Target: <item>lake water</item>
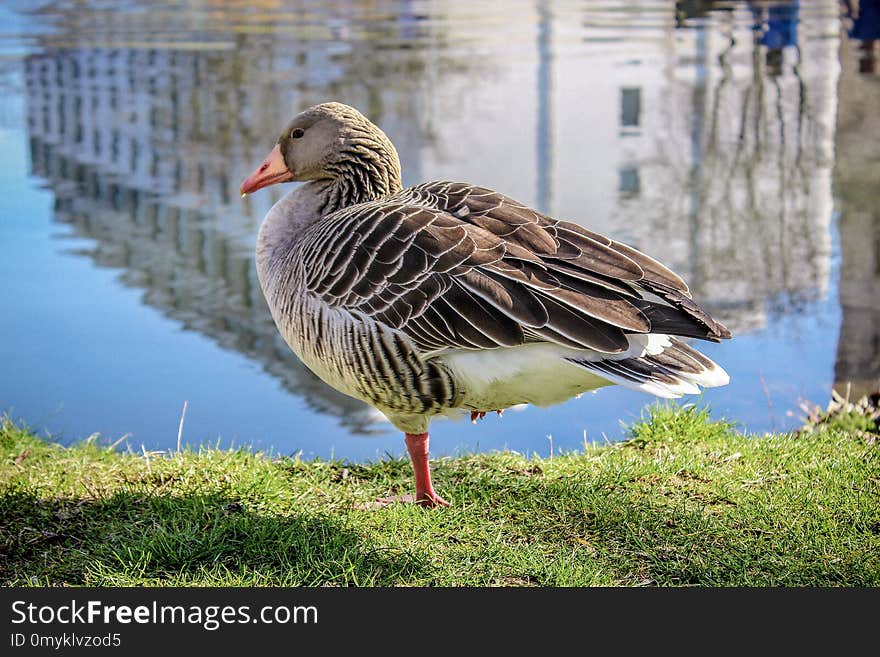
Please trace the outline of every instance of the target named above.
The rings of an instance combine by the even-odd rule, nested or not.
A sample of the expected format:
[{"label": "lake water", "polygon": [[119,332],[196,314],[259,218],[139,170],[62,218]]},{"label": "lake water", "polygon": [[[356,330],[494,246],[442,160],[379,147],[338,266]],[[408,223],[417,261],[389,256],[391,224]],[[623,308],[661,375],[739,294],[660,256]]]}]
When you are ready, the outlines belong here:
[{"label": "lake water", "polygon": [[[183,401],[188,401],[182,440],[362,460],[404,451],[401,436],[361,404],[331,390],[300,364],[276,333],[257,283],[252,249],[261,218],[283,190],[275,187],[241,200],[236,185],[260,162],[288,118],[313,103],[336,99],[356,106],[386,130],[399,149],[406,185],[433,179],[457,179],[489,186],[543,210],[642,248],[683,274],[699,301],[726,323],[736,338],[702,349],[731,373],[731,384],[693,399],[752,432],[797,426],[804,399],[824,405],[834,387],[863,393],[880,381],[880,90],[873,39],[880,38],[880,0],[846,3],[669,1],[533,2],[496,1],[248,2],[52,1],[11,0],[0,12],[0,410],[66,442],[100,432],[102,439],[154,450],[175,447]],[[437,421],[432,428],[432,454],[508,448],[527,453],[561,449],[623,436],[620,424],[638,418],[650,396],[609,387],[550,409],[528,408],[478,423]]]}]

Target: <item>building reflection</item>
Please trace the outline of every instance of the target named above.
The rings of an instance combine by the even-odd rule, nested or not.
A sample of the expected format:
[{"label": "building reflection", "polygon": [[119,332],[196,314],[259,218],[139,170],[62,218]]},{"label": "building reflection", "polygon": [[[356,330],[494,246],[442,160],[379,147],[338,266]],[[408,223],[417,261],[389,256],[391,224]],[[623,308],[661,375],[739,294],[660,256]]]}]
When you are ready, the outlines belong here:
[{"label": "building reflection", "polygon": [[840,24],[834,0],[811,3],[810,12],[797,2],[632,2],[625,11],[590,5],[525,2],[509,13],[504,28],[487,18],[508,5],[489,2],[477,18],[470,2],[388,2],[257,4],[263,15],[205,0],[180,21],[200,38],[171,44],[146,38],[157,27],[140,13],[117,12],[105,23],[84,8],[56,23],[70,28],[41,38],[41,50],[25,61],[33,173],[46,179],[56,196],[55,217],[95,244],[81,253],[99,265],[120,268],[124,283],[144,290],[144,301],[221,344],[248,356],[319,410],[335,415],[357,431],[369,426],[367,408],[327,388],[295,359],[277,335],[256,282],[252,252],[257,225],[277,196],[277,189],[241,200],[234,194],[238,182],[264,154],[279,127],[299,108],[336,98],[360,107],[387,131],[399,149],[408,185],[426,179],[459,179],[489,185],[558,216],[585,224],[646,249],[687,277],[697,297],[738,333],[763,327],[770,316],[793,312],[828,294],[831,257],[832,178]]},{"label": "building reflection", "polygon": [[[680,2],[667,22],[636,23],[642,36],[638,47],[607,45],[622,37],[627,28],[602,26],[594,15],[588,16],[587,38],[611,55],[592,69],[581,93],[592,100],[582,108],[583,125],[603,127],[599,136],[591,136],[590,158],[617,168],[609,173],[583,162],[583,155],[557,152],[557,170],[588,170],[588,174],[556,205],[559,216],[573,216],[588,198],[595,214],[592,225],[646,249],[684,275],[694,292],[737,333],[764,327],[770,317],[800,311],[806,304],[827,297],[831,267],[832,172],[838,74],[839,20],[834,2],[814,2],[807,12],[797,2],[700,2]],[[618,186],[618,196],[603,195],[597,187]]]},{"label": "building reflection", "polygon": [[865,64],[866,42],[873,43],[880,31],[880,4],[874,0],[863,0],[858,3],[849,3],[850,15],[855,17],[849,40],[843,44],[841,53],[842,73],[840,82],[834,187],[840,210],[838,221],[841,257],[839,288],[842,317],[835,368],[835,389],[853,399],[880,390],[880,208],[877,201],[877,183],[880,178],[880,162],[877,155],[877,136],[880,132],[880,80],[874,74],[874,68]]},{"label": "building reflection", "polygon": [[[102,48],[70,43],[27,58],[25,66],[32,173],[45,179],[55,195],[54,219],[71,227],[73,236],[93,239],[95,245],[77,252],[101,266],[122,269],[121,282],[144,290],[143,301],[220,344],[249,357],[315,410],[336,416],[353,432],[368,432],[376,416],[367,406],[326,386],[293,356],[275,328],[260,291],[253,262],[255,236],[259,221],[278,196],[277,191],[240,201],[236,191],[238,180],[264,153],[274,137],[264,133],[263,126],[280,126],[296,108],[308,106],[331,93],[373,110],[388,128],[405,158],[414,144],[409,131],[418,98],[409,94],[412,88],[408,75],[418,73],[419,56],[406,55],[406,61],[393,62],[387,53],[356,43],[346,50],[330,43],[286,42],[280,45],[267,36],[236,36],[236,57],[226,50],[125,47]],[[388,69],[402,65],[407,75],[398,74],[393,111],[384,111],[387,96],[376,90]],[[291,86],[280,84],[295,69]],[[375,71],[373,79],[363,75],[365,68]]]}]

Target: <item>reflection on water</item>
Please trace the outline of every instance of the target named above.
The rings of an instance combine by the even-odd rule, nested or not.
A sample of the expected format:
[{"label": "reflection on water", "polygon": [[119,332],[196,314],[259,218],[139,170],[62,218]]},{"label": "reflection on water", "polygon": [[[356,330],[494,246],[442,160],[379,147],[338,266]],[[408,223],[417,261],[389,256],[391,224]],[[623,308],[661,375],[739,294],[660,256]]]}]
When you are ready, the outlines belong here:
[{"label": "reflection on water", "polygon": [[836,143],[835,194],[842,200],[839,220],[841,259],[839,289],[842,318],[835,370],[835,386],[841,394],[849,394],[854,398],[877,391],[880,386],[880,203],[877,186],[880,176],[880,149],[877,144],[880,133],[880,79],[876,75],[875,41],[880,39],[880,0],[864,0],[860,3],[846,3],[851,22],[849,35],[852,39],[844,44]]},{"label": "reflection on water", "polygon": [[[878,192],[867,183],[880,179],[876,155],[878,88],[871,58],[878,25],[876,1],[850,3],[843,22],[838,2],[541,2],[228,2],[154,3],[129,0],[122,9],[102,10],[100,3],[18,3],[26,21],[24,73],[31,169],[54,194],[54,219],[92,241],[75,251],[100,266],[120,269],[124,284],[144,290],[143,301],[223,346],[246,355],[314,409],[338,418],[351,431],[368,431],[371,417],[366,407],[327,388],[295,359],[277,335],[257,285],[252,256],[256,228],[279,191],[238,199],[235,185],[265,153],[279,128],[293,113],[316,102],[335,98],[359,107],[388,132],[400,152],[406,183],[446,178],[477,182],[645,249],[684,275],[697,297],[740,337],[769,331],[786,317],[815,312],[833,291],[832,225],[836,192],[840,223],[840,293],[844,313],[834,381],[857,380],[864,388],[880,377]],[[738,358],[736,339],[714,354],[726,364]],[[765,417],[744,418],[754,428],[769,427]],[[812,372],[830,389],[826,372]]]},{"label": "reflection on water", "polygon": [[197,209],[164,204],[144,192],[104,180],[90,166],[60,155],[43,141],[32,140],[33,172],[49,181],[55,191],[54,220],[71,225],[75,237],[91,237],[93,245],[73,251],[89,258],[99,267],[123,268],[122,283],[145,290],[143,301],[162,310],[189,329],[195,330],[217,341],[222,347],[235,350],[258,362],[269,373],[279,379],[287,390],[302,397],[316,410],[337,416],[354,431],[365,432],[370,419],[366,406],[326,386],[296,359],[289,358],[289,348],[281,339],[265,307],[253,265],[250,249],[240,248],[247,238],[238,241],[223,233]]}]

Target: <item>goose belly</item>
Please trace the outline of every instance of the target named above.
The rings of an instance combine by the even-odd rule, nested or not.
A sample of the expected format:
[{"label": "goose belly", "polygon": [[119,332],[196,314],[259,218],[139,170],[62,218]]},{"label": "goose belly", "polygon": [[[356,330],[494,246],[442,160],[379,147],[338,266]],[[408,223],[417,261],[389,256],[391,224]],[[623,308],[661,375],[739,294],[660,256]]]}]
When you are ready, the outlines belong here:
[{"label": "goose belly", "polygon": [[541,406],[548,406],[565,401],[579,394],[613,384],[613,383],[564,359],[568,356],[576,356],[584,353],[556,345],[544,344],[533,344],[515,347],[481,351],[458,351],[443,355],[442,360],[453,376],[457,388],[462,396],[459,406],[473,410],[489,410],[502,409],[525,403]]},{"label": "goose belly", "polygon": [[273,289],[263,289],[270,312],[279,333],[292,351],[307,368],[325,383],[342,393],[367,402],[358,385],[359,381],[351,360],[344,357],[348,352],[339,347],[346,341],[339,339],[339,346],[333,339],[342,332],[336,328],[344,323],[339,311],[326,308],[311,296],[291,294],[289,303],[284,296],[275,294]]}]

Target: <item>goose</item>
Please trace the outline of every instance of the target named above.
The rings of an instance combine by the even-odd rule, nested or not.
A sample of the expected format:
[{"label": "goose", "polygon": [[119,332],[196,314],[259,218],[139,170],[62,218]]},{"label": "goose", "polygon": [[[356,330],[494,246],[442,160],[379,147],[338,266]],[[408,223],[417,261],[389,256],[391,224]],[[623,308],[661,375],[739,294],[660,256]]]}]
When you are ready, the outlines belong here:
[{"label": "goose", "polygon": [[262,221],[256,242],[256,267],[261,288],[278,331],[302,362],[331,387],[376,407],[404,436],[415,479],[415,496],[380,498],[377,504],[407,501],[428,507],[449,506],[433,487],[429,463],[429,422],[440,415],[477,417],[524,403],[547,407],[600,387],[617,384],[669,399],[729,383],[726,371],[684,341],[689,338],[720,342],[732,334],[694,301],[685,281],[667,267],[636,249],[567,221],[557,220],[493,190],[462,182],[434,181],[403,189],[398,152],[384,132],[353,107],[333,101],[307,108],[291,120],[264,161],[240,184],[241,197],[273,184],[303,182],[275,203]]}]

